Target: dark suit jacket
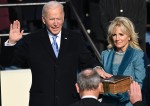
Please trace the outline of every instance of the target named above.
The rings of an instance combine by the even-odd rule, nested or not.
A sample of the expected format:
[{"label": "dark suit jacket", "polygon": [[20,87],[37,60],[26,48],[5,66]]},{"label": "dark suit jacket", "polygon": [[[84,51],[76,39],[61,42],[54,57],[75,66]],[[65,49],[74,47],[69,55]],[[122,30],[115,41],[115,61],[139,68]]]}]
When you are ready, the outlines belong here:
[{"label": "dark suit jacket", "polygon": [[[59,52],[58,58],[56,58],[52,48],[48,34],[46,29],[43,29],[39,31],[25,36],[24,37],[18,44],[17,44],[15,52],[14,50],[14,55],[13,64],[20,66],[25,63],[29,63],[28,64],[31,69],[32,73],[32,85],[30,91],[30,100],[29,105],[32,106],[65,106],[70,104],[77,100],[78,97],[76,91],[75,87],[77,71],[78,71],[82,68],[86,68],[93,67],[97,65],[99,65],[99,63],[88,50],[82,38],[78,33],[71,31],[63,29],[62,31],[61,40],[61,44]],[[9,48],[13,48],[11,47],[7,47],[7,49]]]},{"label": "dark suit jacket", "polygon": [[97,100],[93,98],[83,98],[85,99],[81,99],[81,100],[70,105],[68,106],[109,106],[105,104],[105,105],[101,103]]},{"label": "dark suit jacket", "polygon": [[144,106],[142,102],[141,101],[139,101],[135,103],[134,102],[133,106]]}]

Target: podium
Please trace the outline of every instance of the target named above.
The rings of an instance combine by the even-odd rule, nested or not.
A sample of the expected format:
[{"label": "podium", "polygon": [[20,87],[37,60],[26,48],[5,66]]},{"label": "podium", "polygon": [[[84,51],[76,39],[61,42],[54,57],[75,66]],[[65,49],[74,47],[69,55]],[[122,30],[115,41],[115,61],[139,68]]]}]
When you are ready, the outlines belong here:
[{"label": "podium", "polygon": [[17,70],[7,70],[1,71],[1,103],[2,101],[1,106],[28,106],[29,102],[29,91],[31,86],[32,80],[32,75],[30,69],[19,69]]},{"label": "podium", "polygon": [[113,93],[111,94],[123,93],[129,90],[130,89],[130,85],[132,81],[132,77],[128,76],[112,76],[111,78],[103,79],[102,80],[103,86],[102,90],[103,88],[103,93]]}]

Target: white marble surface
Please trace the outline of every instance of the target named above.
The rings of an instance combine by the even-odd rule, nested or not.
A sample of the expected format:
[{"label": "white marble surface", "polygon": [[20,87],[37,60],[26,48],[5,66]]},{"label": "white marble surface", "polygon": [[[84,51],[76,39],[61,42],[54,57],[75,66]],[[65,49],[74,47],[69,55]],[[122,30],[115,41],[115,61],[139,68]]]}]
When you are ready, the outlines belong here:
[{"label": "white marble surface", "polygon": [[30,69],[20,69],[18,70],[13,70],[1,71],[1,94],[2,106],[28,106],[29,100],[29,92],[31,85],[32,80],[31,80],[32,78]]}]

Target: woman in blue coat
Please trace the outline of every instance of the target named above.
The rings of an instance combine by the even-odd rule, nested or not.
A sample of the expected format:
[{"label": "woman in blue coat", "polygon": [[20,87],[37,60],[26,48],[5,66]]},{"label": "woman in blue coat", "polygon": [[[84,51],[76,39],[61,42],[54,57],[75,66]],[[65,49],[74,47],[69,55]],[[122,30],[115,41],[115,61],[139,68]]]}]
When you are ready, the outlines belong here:
[{"label": "woman in blue coat", "polygon": [[[111,23],[109,26],[108,31],[108,39],[107,39],[109,44],[108,47],[108,49],[102,52],[102,62],[104,66],[104,70],[108,73],[114,75],[132,76],[134,80],[140,84],[141,88],[142,88],[144,77],[145,79],[145,72],[144,53],[140,47],[138,41],[138,37],[137,33],[135,33],[133,24],[128,18],[124,17],[116,17]],[[126,91],[125,93],[111,94],[109,93],[104,95],[103,98],[102,102],[107,103],[108,103],[113,106],[132,106],[132,105],[129,100],[128,94]]]}]

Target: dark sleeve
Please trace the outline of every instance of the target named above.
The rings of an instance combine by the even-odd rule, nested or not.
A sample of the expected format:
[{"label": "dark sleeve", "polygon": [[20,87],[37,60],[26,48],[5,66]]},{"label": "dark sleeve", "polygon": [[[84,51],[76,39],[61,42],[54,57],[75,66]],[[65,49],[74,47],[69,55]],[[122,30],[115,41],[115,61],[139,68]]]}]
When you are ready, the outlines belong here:
[{"label": "dark sleeve", "polygon": [[[86,68],[92,68],[96,66],[102,66],[100,62],[98,61],[98,57],[95,57],[97,56],[93,53],[95,52],[89,49],[90,48],[90,44],[89,46],[88,43],[88,40],[86,43],[84,39],[83,40],[83,35],[80,35],[78,38],[79,53],[79,61],[80,65],[83,69]],[[88,45],[89,47],[88,49]]]},{"label": "dark sleeve", "polygon": [[15,49],[13,55],[12,64],[18,67],[23,68],[28,68],[29,67],[28,64],[28,60],[27,62],[28,58],[28,53],[29,49],[28,51],[28,45],[27,41],[29,41],[29,39],[27,40],[25,36],[23,39],[22,39],[18,42],[17,43],[15,47]]},{"label": "dark sleeve", "polygon": [[142,102],[143,101],[137,101],[137,102],[132,105],[134,106],[144,106]]},{"label": "dark sleeve", "polygon": [[8,38],[9,37],[4,37],[6,36],[2,37],[1,38],[0,52],[0,65],[4,67],[7,67],[11,65],[12,57],[13,59],[13,54],[15,47],[13,46],[4,46],[4,44]]},{"label": "dark sleeve", "polygon": [[26,56],[27,58],[26,53],[27,55],[27,49],[24,48],[26,48],[26,44],[23,44],[23,39],[18,42],[17,43],[15,46],[4,46],[2,47],[0,56],[2,61],[1,63],[3,67],[5,67],[9,69],[10,67],[10,70],[12,66],[14,66],[20,68],[28,68],[27,61],[25,60],[27,60]]}]

